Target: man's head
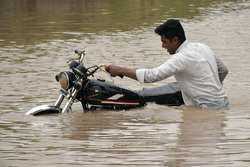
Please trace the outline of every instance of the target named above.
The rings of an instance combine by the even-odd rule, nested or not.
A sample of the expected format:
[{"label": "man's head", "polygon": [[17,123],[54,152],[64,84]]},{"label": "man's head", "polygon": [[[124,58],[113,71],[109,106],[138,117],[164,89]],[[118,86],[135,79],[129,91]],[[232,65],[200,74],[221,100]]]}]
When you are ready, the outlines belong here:
[{"label": "man's head", "polygon": [[174,54],[175,52],[179,47],[186,39],[184,30],[179,20],[170,19],[163,24],[157,27],[155,30],[156,33],[161,36],[162,43],[162,47],[166,48],[170,54]]}]

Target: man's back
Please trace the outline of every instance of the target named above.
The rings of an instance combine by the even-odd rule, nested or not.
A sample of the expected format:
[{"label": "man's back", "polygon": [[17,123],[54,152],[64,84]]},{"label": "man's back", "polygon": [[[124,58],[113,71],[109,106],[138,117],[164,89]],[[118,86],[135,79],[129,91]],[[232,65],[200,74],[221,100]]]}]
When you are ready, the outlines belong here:
[{"label": "man's back", "polygon": [[199,43],[186,42],[184,45],[182,45],[172,57],[173,58],[178,60],[182,66],[180,71],[175,73],[174,75],[180,86],[182,91],[184,100],[186,105],[193,105],[200,106],[206,104],[218,106],[216,105],[223,105],[225,100],[226,96],[219,79],[218,71],[218,67],[216,61],[215,56],[213,52],[210,48],[203,44]]}]

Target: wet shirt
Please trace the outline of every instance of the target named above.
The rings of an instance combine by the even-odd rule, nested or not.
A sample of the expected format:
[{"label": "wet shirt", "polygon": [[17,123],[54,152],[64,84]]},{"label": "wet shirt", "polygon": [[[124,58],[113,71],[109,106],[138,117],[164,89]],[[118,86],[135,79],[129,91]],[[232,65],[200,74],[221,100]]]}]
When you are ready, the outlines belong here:
[{"label": "wet shirt", "polygon": [[198,43],[189,42],[186,40],[178,49],[175,54],[170,57],[165,63],[158,67],[151,69],[137,69],[136,74],[137,78],[140,83],[149,83],[159,81],[174,75],[178,83],[181,88],[183,99],[186,105],[193,105],[198,106],[203,108],[220,109],[225,109],[229,107],[229,103],[224,91],[221,83],[225,77],[228,71],[226,67],[214,53],[209,47],[204,44]]}]

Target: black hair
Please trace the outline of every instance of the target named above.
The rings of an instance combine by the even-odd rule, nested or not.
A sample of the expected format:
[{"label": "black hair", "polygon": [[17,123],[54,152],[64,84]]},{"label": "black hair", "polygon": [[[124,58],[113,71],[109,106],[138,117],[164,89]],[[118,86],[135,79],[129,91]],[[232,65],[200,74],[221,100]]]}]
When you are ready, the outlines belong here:
[{"label": "black hair", "polygon": [[181,42],[184,42],[186,39],[184,30],[180,22],[178,21],[180,20],[169,19],[171,20],[168,20],[163,24],[159,26],[155,29],[155,33],[157,33],[159,35],[163,35],[168,39],[169,39],[171,42],[175,35],[176,36],[177,36]]}]

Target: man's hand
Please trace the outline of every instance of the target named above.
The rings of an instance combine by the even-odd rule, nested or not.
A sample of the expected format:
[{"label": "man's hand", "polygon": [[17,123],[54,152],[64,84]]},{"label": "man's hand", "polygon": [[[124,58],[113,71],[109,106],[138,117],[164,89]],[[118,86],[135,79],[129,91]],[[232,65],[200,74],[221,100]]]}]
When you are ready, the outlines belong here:
[{"label": "man's hand", "polygon": [[110,73],[112,77],[115,77],[120,75],[120,71],[121,67],[113,65],[109,65],[105,67],[105,70]]}]

